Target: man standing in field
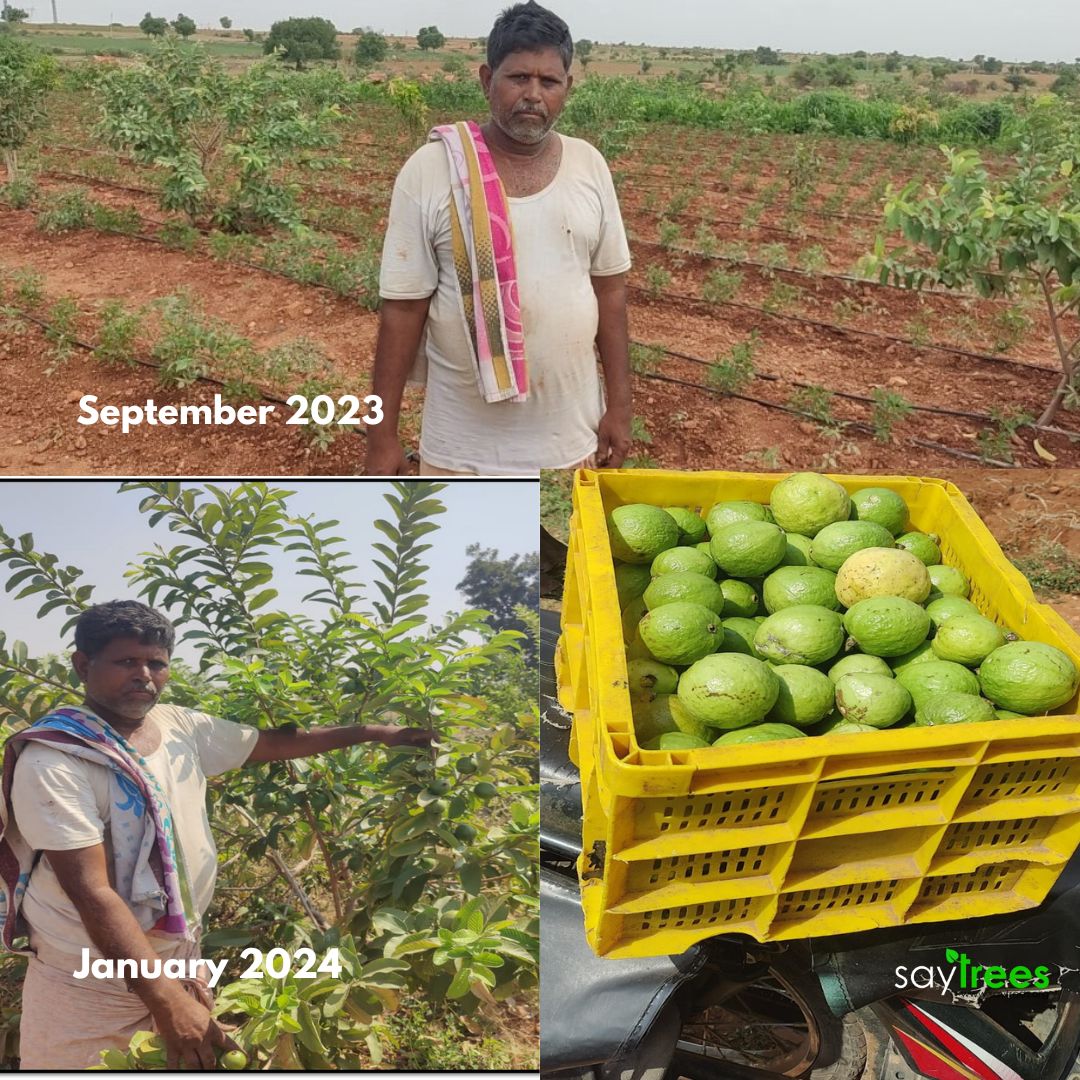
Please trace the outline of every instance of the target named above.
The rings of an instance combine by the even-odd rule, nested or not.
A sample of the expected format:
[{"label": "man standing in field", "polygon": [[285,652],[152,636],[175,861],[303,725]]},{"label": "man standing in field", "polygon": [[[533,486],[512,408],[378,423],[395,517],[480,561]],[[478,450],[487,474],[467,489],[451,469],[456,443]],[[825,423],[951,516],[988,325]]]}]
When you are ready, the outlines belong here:
[{"label": "man standing in field", "polygon": [[[323,727],[308,731],[259,730],[158,701],[168,681],[175,630],[162,614],[135,601],[116,601],[90,608],[76,622],[73,666],[86,688],[82,708],[63,708],[11,737],[5,746],[0,821],[0,946],[30,955],[23,991],[20,1042],[22,1069],[75,1070],[97,1064],[100,1049],[126,1049],[132,1033],[154,1026],[166,1043],[168,1067],[215,1068],[215,1048],[234,1046],[211,1016],[212,997],[199,980],[163,977],[87,978],[86,959],[130,960],[154,970],[157,961],[198,959],[201,921],[212,900],[218,859],[206,809],[206,778],[249,764],[310,756],[364,742],[421,747],[430,743],[429,731],[373,726]],[[28,950],[15,945],[22,935],[29,938]]]},{"label": "man standing in field", "polygon": [[[366,470],[371,475],[401,475],[407,467],[398,432],[401,396],[414,364],[426,370],[426,393],[420,441],[421,475],[533,475],[541,468],[620,467],[629,451],[631,422],[626,289],[629,249],[610,172],[600,153],[588,143],[552,131],[571,90],[572,37],[565,21],[532,1],[503,10],[487,39],[487,59],[479,77],[492,114],[486,124],[445,125],[404,165],[395,184],[383,252],[380,285],[383,300],[372,391],[383,399],[385,420],[369,429]],[[603,367],[606,405],[597,369],[597,351]]]}]

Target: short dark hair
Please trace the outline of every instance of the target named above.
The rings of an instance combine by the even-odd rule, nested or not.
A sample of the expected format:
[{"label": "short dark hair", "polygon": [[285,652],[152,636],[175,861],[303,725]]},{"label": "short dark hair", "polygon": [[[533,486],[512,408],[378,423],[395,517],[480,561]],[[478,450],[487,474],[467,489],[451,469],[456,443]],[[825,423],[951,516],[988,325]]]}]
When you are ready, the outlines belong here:
[{"label": "short dark hair", "polygon": [[565,21],[533,0],[516,4],[502,11],[496,20],[487,40],[487,64],[494,71],[508,55],[521,51],[538,51],[545,48],[556,48],[560,53],[565,69],[569,71],[573,58],[574,46],[568,25]]},{"label": "short dark hair", "polygon": [[134,600],[115,600],[90,607],[78,617],[74,629],[76,649],[93,658],[106,648],[111,641],[120,638],[136,638],[141,644],[161,646],[171,655],[175,641],[174,627],[168,619],[155,609]]}]

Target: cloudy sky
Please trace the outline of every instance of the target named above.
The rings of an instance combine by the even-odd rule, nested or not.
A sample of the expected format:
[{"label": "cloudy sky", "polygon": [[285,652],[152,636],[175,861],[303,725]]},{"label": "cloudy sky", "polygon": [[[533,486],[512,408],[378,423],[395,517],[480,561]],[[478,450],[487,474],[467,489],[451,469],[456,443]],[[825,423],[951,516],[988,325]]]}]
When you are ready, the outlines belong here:
[{"label": "cloudy sky", "polygon": [[[58,555],[61,565],[75,565],[84,571],[83,583],[96,584],[91,600],[141,599],[122,575],[141,552],[188,541],[169,532],[164,521],[152,530],[137,506],[145,493],[117,493],[117,481],[0,482],[0,524],[12,536],[32,532],[38,550]],[[448,509],[434,520],[442,526],[425,540],[433,546],[424,556],[431,568],[424,591],[432,598],[428,614],[437,620],[447,612],[468,606],[455,588],[467,568],[466,547],[475,542],[499,550],[501,557],[535,552],[538,547],[538,484],[527,482],[455,482],[438,494]],[[392,518],[392,510],[381,496],[392,488],[384,482],[300,481],[283,479],[270,486],[297,493],[287,503],[292,514],[342,523],[333,533],[344,538],[357,570],[350,577],[368,584],[376,572],[371,564],[371,542],[386,539],[370,524],[378,517]],[[35,618],[43,599],[35,595],[17,601],[0,589],[0,627],[11,640],[25,640],[32,655],[63,651],[59,631],[67,617],[59,611]],[[301,606],[299,599],[313,588],[312,578],[292,576],[294,557],[275,550],[266,560],[277,569],[273,583],[280,595],[265,610],[303,610],[317,618],[322,609],[316,604]],[[187,660],[196,654],[185,644],[177,652]],[[11,575],[4,564],[0,566],[0,584]],[[379,596],[370,586],[364,594]]]},{"label": "cloudy sky", "polygon": [[[1080,52],[1080,2],[1069,0],[919,0],[810,0],[775,0],[757,4],[735,3],[730,0],[580,0],[552,4],[570,23],[575,38],[588,37],[598,41],[742,48],[765,44],[787,51],[885,51],[964,58],[980,53],[1007,59],[1073,60]],[[230,15],[235,27],[267,28],[276,19],[296,15],[317,15],[331,19],[342,30],[367,24],[390,34],[415,34],[420,25],[436,24],[448,36],[479,36],[486,33],[503,3],[498,0],[396,0],[395,4],[320,0],[298,5],[284,0],[182,0],[185,11],[201,25],[215,25],[221,15]],[[61,21],[136,24],[150,3],[155,14],[176,15],[164,0],[57,0]],[[34,21],[50,18],[48,0],[31,0]]]}]

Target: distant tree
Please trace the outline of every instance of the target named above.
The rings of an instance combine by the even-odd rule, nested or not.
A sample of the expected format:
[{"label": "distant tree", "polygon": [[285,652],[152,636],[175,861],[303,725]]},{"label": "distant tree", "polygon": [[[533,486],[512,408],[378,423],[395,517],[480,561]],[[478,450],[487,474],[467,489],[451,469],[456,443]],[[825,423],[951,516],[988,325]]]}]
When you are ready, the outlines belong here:
[{"label": "distant tree", "polygon": [[930,74],[934,82],[942,82],[948,74],[952,71],[951,64],[935,63],[930,66]]},{"label": "distant tree", "polygon": [[186,38],[195,34],[197,27],[194,20],[180,12],[177,16],[170,24],[179,36]]},{"label": "distant tree", "polygon": [[825,76],[828,85],[839,87],[849,86],[855,83],[855,75],[851,65],[839,61],[835,61],[826,65]]},{"label": "distant tree", "polygon": [[163,37],[168,29],[168,21],[163,17],[153,17],[150,12],[147,12],[138,25],[141,31],[148,36]]},{"label": "distant tree", "polygon": [[267,55],[280,49],[279,58],[284,62],[294,64],[297,71],[302,70],[306,61],[318,59],[337,59],[340,54],[337,38],[337,31],[333,23],[326,19],[318,17],[295,17],[274,22],[262,46]]},{"label": "distant tree", "polygon": [[788,76],[790,82],[797,87],[805,89],[817,83],[822,76],[822,71],[818,66],[810,62],[803,61],[793,67]]},{"label": "distant tree", "polygon": [[446,44],[446,39],[437,26],[433,26],[423,27],[419,30],[416,38],[418,45],[421,50],[437,50],[442,48]]},{"label": "distant tree", "polygon": [[896,72],[900,70],[902,58],[898,51],[894,50],[887,55],[882,66],[886,72]]},{"label": "distant tree", "polygon": [[1053,93],[1061,95],[1066,95],[1075,93],[1080,85],[1080,76],[1074,68],[1065,68],[1058,76],[1050,88]]},{"label": "distant tree", "polygon": [[223,29],[227,30],[231,29],[232,25],[232,19],[228,16],[222,16],[219,20],[220,25]]},{"label": "distant tree", "polygon": [[770,47],[764,46],[758,46],[754,51],[754,59],[756,64],[771,66],[777,66],[783,64],[783,59],[779,52]]},{"label": "distant tree", "polygon": [[981,69],[984,73],[991,74],[997,74],[1003,71],[1003,62],[994,57],[986,57],[982,64]]},{"label": "distant tree", "polygon": [[385,60],[389,52],[389,44],[384,36],[370,29],[365,29],[360,31],[355,48],[355,61],[358,67],[365,68]]},{"label": "distant tree", "polygon": [[256,34],[252,29],[248,28],[244,28],[242,32],[245,38],[250,42],[254,42],[256,39]]},{"label": "distant tree", "polygon": [[646,74],[653,66],[651,59],[646,56],[643,56],[640,61],[640,70],[642,74]]},{"label": "distant tree", "polygon": [[574,43],[574,52],[583,70],[587,69],[588,65],[592,60],[593,42],[589,39],[583,38]]},{"label": "distant tree", "polygon": [[[529,624],[520,617],[519,607],[535,612],[539,603],[539,554],[535,553],[500,559],[497,549],[485,549],[479,544],[472,544],[465,550],[470,559],[464,578],[455,586],[465,597],[470,606],[491,612],[488,624],[499,630],[511,629],[527,633]],[[522,643],[522,647],[529,656],[535,655],[535,642],[527,637]]]},{"label": "distant tree", "polygon": [[1004,81],[1011,87],[1014,93],[1019,91],[1022,87],[1035,85],[1035,81],[1028,76],[1017,73],[1011,73],[1003,77]]},{"label": "distant tree", "polygon": [[14,25],[29,19],[29,13],[25,10],[9,6],[5,6],[0,14],[0,18],[8,24]]}]

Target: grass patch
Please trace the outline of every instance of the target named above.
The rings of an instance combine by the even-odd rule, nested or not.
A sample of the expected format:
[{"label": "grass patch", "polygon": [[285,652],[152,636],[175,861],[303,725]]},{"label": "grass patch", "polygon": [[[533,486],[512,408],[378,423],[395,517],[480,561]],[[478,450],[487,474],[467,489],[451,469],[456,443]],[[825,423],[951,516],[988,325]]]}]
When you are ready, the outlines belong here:
[{"label": "grass patch", "polygon": [[1034,553],[1024,558],[1013,560],[1014,564],[1026,577],[1034,590],[1039,593],[1054,596],[1066,593],[1080,593],[1080,562],[1060,543],[1042,540]]}]

